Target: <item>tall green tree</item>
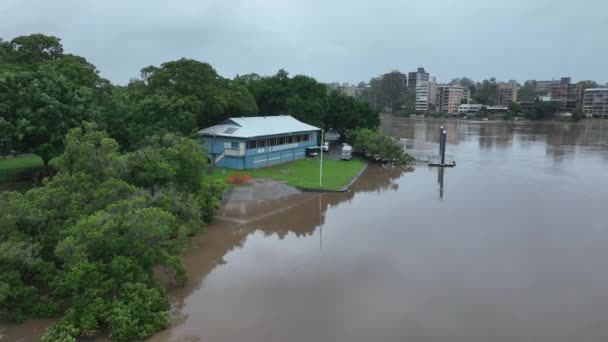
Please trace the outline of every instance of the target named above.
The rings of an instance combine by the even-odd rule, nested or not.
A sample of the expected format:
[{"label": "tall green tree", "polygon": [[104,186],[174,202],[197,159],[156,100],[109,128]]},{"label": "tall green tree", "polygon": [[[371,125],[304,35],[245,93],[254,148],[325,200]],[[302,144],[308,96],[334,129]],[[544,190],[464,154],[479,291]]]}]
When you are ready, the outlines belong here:
[{"label": "tall green tree", "polygon": [[[142,79],[145,85],[144,93],[147,97],[153,94],[166,97],[169,103],[173,104],[169,109],[173,109],[165,114],[168,116],[180,116],[192,114],[198,127],[192,127],[192,131],[215,124],[232,115],[248,116],[257,114],[257,109],[252,96],[237,84],[232,85],[231,81],[221,78],[209,64],[185,58],[179,60],[164,63],[159,67],[152,66],[142,69]],[[186,107],[175,104],[182,102]],[[183,132],[183,128],[177,131]]]},{"label": "tall green tree", "polygon": [[496,100],[496,96],[498,85],[495,78],[491,78],[482,81],[481,83],[477,83],[475,88],[475,92],[472,98],[478,103],[486,105],[494,105]]},{"label": "tall green tree", "polygon": [[23,72],[0,79],[0,100],[6,104],[0,107],[0,117],[12,124],[16,128],[18,144],[17,146],[23,150],[18,152],[33,152],[41,157],[45,165],[54,157],[59,155],[63,147],[63,137],[70,128],[80,125],[83,120],[89,120],[96,116],[98,106],[94,100],[94,95],[92,89],[75,84],[63,75],[46,66],[41,66],[34,72]]},{"label": "tall green tree", "polygon": [[399,110],[404,103],[404,95],[407,91],[406,86],[403,81],[403,75],[397,72],[392,72],[384,75],[380,84],[380,92],[381,96],[385,101],[385,107],[390,107],[394,111]]},{"label": "tall green tree", "polygon": [[8,43],[0,42],[0,104],[0,118],[4,120],[3,127],[14,127],[14,136],[10,140],[11,146],[7,148],[5,140],[3,150],[11,149],[20,152],[32,152],[39,155],[47,166],[50,159],[60,154],[63,146],[62,138],[70,128],[80,125],[82,121],[96,118],[104,89],[109,88],[109,83],[100,77],[96,68],[82,57],[63,54],[63,48],[58,38],[39,34],[16,37]]},{"label": "tall green tree", "polygon": [[291,115],[298,119],[311,125],[322,126],[324,122],[324,118],[327,108],[327,90],[325,86],[309,76],[297,75],[291,78],[285,70],[281,69],[274,75],[270,77],[265,77],[255,80],[248,80],[246,84],[250,92],[254,96],[259,108],[261,114],[266,115],[273,115],[286,114]]},{"label": "tall green tree", "polygon": [[345,136],[351,131],[358,128],[368,128],[375,129],[379,124],[379,117],[377,112],[370,107],[367,103],[363,103],[358,101],[352,97],[343,94],[337,91],[332,91],[328,97],[328,108],[325,126],[328,129],[332,129],[338,132],[341,136]]},{"label": "tall green tree", "polygon": [[523,86],[522,87],[518,89],[518,93],[517,96],[519,101],[533,101],[538,97],[546,94],[536,91],[536,86],[535,81],[525,81]]},{"label": "tall green tree", "polygon": [[20,36],[13,39],[7,44],[3,43],[0,52],[0,62],[12,64],[18,64],[25,67],[33,67],[38,64],[47,61],[60,57],[63,53],[63,48],[58,37],[48,36],[41,34],[33,34],[26,36]]}]

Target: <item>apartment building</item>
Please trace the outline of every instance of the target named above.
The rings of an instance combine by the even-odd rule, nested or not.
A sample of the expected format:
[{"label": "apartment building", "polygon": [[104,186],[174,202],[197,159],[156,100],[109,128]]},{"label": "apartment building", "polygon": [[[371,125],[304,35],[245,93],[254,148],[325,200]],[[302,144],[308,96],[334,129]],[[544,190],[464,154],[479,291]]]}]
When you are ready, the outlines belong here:
[{"label": "apartment building", "polygon": [[550,96],[551,101],[557,102],[560,106],[560,110],[565,111],[571,111],[575,110],[577,101],[582,99],[584,90],[583,86],[580,84],[573,84],[570,77],[562,77],[560,80],[534,81],[536,91]]},{"label": "apartment building", "polygon": [[589,88],[584,91],[583,106],[583,112],[587,118],[608,118],[608,88]]},{"label": "apartment building", "polygon": [[429,92],[430,88],[429,81],[417,81],[415,92],[415,111],[420,112],[426,112],[429,108]]},{"label": "apartment building", "polygon": [[570,77],[562,77],[560,82],[555,83],[551,87],[550,94],[552,101],[558,102],[560,105],[560,107],[567,107],[567,104],[570,92],[569,90],[571,83]]},{"label": "apartment building", "polygon": [[437,86],[436,79],[435,77],[431,77],[429,83],[429,98],[428,96],[429,105],[431,105],[434,107],[436,106]]},{"label": "apartment building", "polygon": [[408,73],[408,78],[407,85],[409,89],[412,93],[415,93],[416,91],[417,86],[419,82],[427,82],[430,80],[429,75],[429,73],[425,71],[424,67],[420,67],[416,69],[418,70],[417,71],[411,72]]},{"label": "apartment building", "polygon": [[456,85],[448,85],[438,86],[437,89],[436,100],[435,98],[436,111],[444,113],[457,113],[460,105],[466,93],[465,88],[458,84]]},{"label": "apartment building", "polygon": [[535,83],[535,90],[542,93],[547,94],[551,92],[551,88],[556,84],[559,84],[560,81],[550,80],[552,81],[534,81]]},{"label": "apartment building", "polygon": [[418,71],[408,73],[408,77],[407,84],[409,91],[413,93],[415,97],[415,111],[422,112],[429,110],[429,97],[431,89],[431,84],[429,75],[424,68],[420,67],[416,69]]},{"label": "apartment building", "polygon": [[517,86],[511,83],[502,83],[502,82],[498,84],[496,95],[496,102],[495,100],[497,106],[508,106],[512,102],[517,102]]}]

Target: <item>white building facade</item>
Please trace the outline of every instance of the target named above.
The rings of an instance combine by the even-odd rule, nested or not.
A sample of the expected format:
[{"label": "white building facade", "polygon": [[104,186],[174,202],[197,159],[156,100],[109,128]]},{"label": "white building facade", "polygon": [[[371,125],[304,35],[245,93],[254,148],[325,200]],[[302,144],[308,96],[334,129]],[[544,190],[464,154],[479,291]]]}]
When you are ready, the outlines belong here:
[{"label": "white building facade", "polygon": [[429,94],[430,86],[428,81],[420,81],[416,83],[415,102],[415,111],[420,112],[426,112],[429,107]]},{"label": "white building facade", "polygon": [[458,108],[458,113],[461,114],[476,114],[480,112],[483,107],[483,105],[479,104],[460,104]]},{"label": "white building facade", "polygon": [[608,88],[590,88],[585,90],[584,94],[583,103],[583,111],[584,115],[588,118],[608,118]]}]

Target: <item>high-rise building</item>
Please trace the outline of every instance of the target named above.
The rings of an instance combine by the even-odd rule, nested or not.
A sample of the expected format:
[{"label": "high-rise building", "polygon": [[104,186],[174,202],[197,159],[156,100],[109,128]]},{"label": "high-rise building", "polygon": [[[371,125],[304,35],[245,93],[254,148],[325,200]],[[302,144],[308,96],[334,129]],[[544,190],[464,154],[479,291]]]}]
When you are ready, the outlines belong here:
[{"label": "high-rise building", "polygon": [[436,105],[436,111],[444,113],[457,113],[460,105],[465,94],[465,88],[458,84],[452,85],[437,86],[437,91],[435,103]]},{"label": "high-rise building", "polygon": [[550,92],[551,100],[556,102],[560,104],[560,109],[566,111],[566,110],[571,111],[576,109],[576,100],[582,97],[581,88],[577,85],[571,83],[571,77],[562,77],[561,80],[552,84]]},{"label": "high-rise building", "polygon": [[495,104],[498,106],[508,106],[512,102],[517,102],[517,86],[512,83],[502,83],[502,82],[498,84],[496,95],[496,99]]},{"label": "high-rise building", "polygon": [[583,106],[583,112],[587,118],[608,118],[608,88],[589,88],[584,91]]},{"label": "high-rise building", "polygon": [[415,98],[415,110],[420,112],[428,110],[429,106],[429,93],[430,89],[429,78],[429,74],[421,66],[414,72],[410,72],[408,75],[408,89],[414,94]]},{"label": "high-rise building", "polygon": [[427,73],[423,67],[418,67],[417,71],[411,72],[408,73],[408,86],[409,90],[413,93],[415,93],[418,82],[424,82],[424,81],[428,82],[429,80],[429,73]]},{"label": "high-rise building", "polygon": [[415,111],[424,112],[428,110],[429,106],[429,81],[417,81],[415,93]]},{"label": "high-rise building", "polygon": [[435,106],[436,105],[437,87],[436,79],[435,77],[431,77],[429,83],[429,95],[428,99],[429,101],[429,105]]}]

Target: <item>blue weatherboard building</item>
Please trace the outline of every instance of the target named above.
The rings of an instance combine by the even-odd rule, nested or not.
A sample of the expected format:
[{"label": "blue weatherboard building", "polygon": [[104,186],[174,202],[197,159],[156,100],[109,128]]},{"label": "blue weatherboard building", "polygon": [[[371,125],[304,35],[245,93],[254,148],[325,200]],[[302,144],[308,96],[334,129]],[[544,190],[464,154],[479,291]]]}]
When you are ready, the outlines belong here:
[{"label": "blue weatherboard building", "polygon": [[288,115],[273,116],[230,118],[220,124],[200,130],[198,134],[199,141],[205,146],[209,159],[218,166],[235,169],[252,169],[304,158],[306,154],[306,148],[317,146],[317,137],[321,129],[301,122]]}]

